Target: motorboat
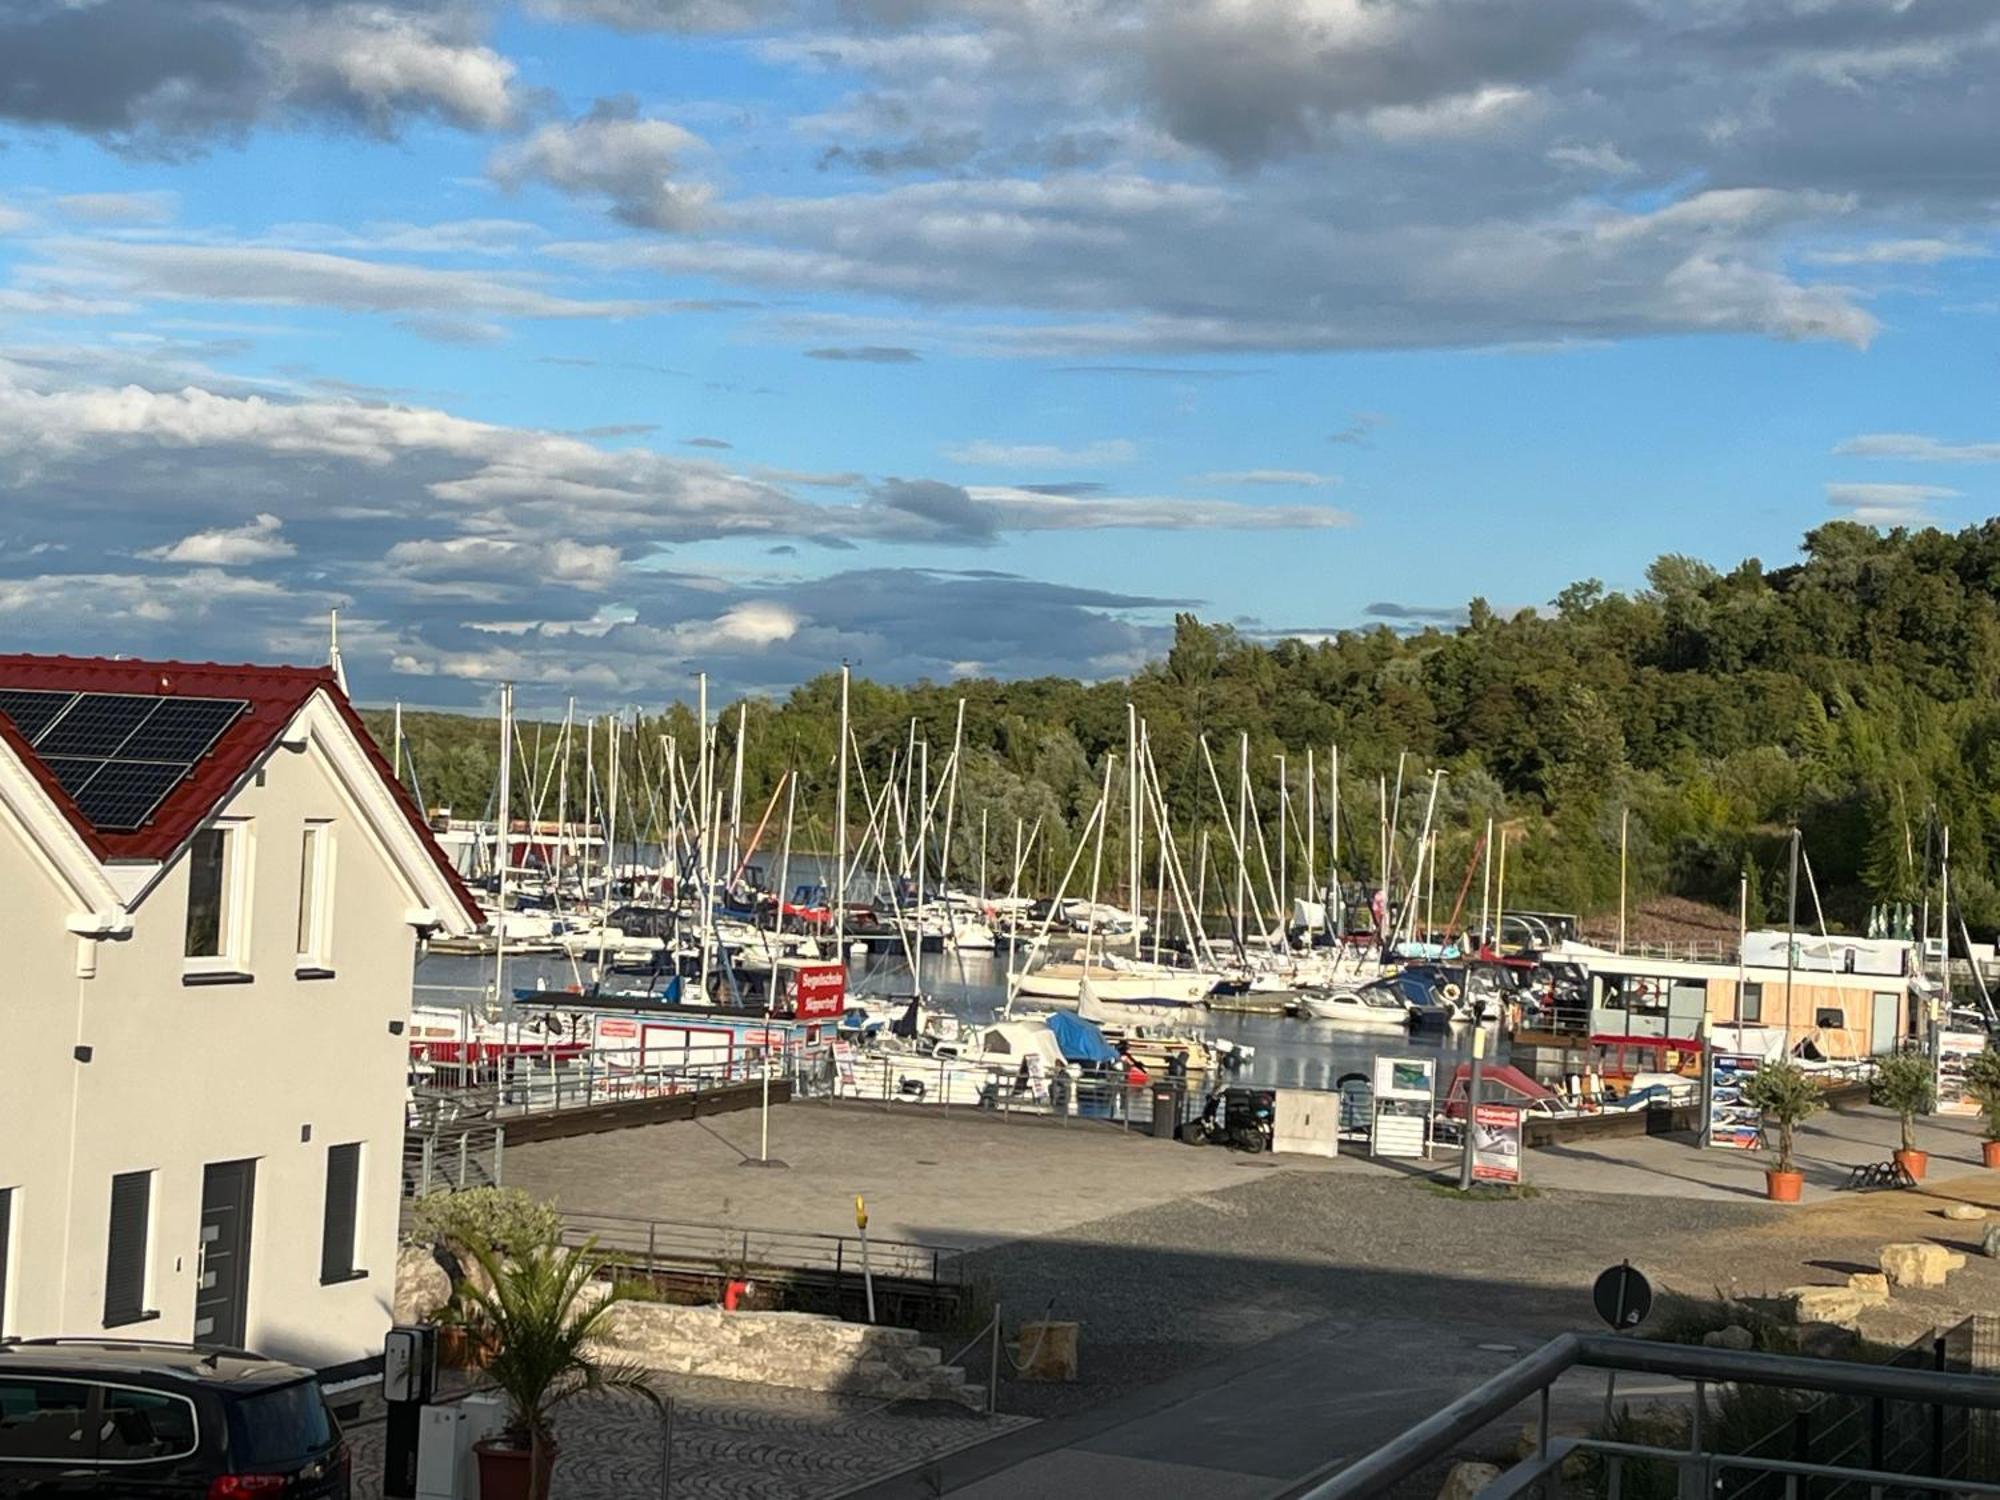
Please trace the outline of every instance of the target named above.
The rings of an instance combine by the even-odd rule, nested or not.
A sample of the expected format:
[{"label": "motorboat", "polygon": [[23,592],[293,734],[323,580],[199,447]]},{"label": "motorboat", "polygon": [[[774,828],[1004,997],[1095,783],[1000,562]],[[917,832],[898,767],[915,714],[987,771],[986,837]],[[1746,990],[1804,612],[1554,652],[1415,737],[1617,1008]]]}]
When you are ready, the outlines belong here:
[{"label": "motorboat", "polygon": [[1357,1026],[1402,1029],[1408,1026],[1412,1018],[1412,1007],[1394,987],[1376,984],[1353,989],[1320,989],[1301,991],[1296,999],[1300,1015],[1308,1019]]}]

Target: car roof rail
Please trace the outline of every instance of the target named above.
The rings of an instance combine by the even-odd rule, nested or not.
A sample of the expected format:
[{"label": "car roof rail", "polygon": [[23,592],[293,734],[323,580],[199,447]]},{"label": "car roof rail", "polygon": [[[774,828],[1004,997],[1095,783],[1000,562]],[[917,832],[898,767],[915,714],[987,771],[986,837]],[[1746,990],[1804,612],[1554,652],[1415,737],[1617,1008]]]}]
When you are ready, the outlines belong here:
[{"label": "car roof rail", "polygon": [[0,1347],[59,1347],[77,1345],[110,1346],[129,1346],[141,1348],[183,1351],[210,1357],[226,1357],[259,1362],[269,1362],[269,1357],[256,1352],[230,1346],[184,1341],[111,1337],[64,1335],[27,1338],[12,1336],[0,1340]]}]

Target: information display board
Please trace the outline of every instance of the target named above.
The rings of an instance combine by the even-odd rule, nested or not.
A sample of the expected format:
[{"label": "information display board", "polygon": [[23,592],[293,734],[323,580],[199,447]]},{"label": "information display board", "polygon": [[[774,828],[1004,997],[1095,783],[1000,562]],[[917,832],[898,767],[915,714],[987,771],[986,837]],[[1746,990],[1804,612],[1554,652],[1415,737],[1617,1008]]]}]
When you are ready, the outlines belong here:
[{"label": "information display board", "polygon": [[1757,1054],[1710,1052],[1708,1144],[1719,1149],[1758,1150],[1763,1144],[1761,1111],[1747,1101],[1746,1088],[1764,1059]]},{"label": "information display board", "polygon": [[1369,1151],[1372,1156],[1398,1158],[1423,1158],[1428,1156],[1435,1091],[1435,1059],[1379,1057],[1374,1061],[1372,1122]]},{"label": "information display board", "polygon": [[1945,1031],[1939,1034],[1938,1043],[1935,1113],[1947,1115],[1975,1115],[1981,1113],[1980,1106],[1966,1091],[1966,1074],[1972,1059],[1986,1049],[1987,1039],[1982,1033]]},{"label": "information display board", "polygon": [[1473,1151],[1472,1174],[1475,1181],[1503,1184],[1519,1184],[1523,1179],[1522,1110],[1510,1105],[1479,1103],[1473,1106]]}]

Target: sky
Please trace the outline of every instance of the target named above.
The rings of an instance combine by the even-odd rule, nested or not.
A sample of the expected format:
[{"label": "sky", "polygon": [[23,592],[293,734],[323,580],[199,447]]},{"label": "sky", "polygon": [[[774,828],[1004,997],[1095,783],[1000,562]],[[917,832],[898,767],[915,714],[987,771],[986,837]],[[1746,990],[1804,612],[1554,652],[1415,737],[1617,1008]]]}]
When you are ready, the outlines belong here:
[{"label": "sky", "polygon": [[693,691],[778,693],[845,660],[874,678],[1124,674],[1162,650],[1177,609],[1263,637],[1455,622],[1472,596],[1517,610],[1584,576],[1632,589],[1661,552],[1780,565],[1824,521],[1962,527],[1994,510],[2000,15],[1988,0],[258,0],[0,0],[0,636],[10,649],[234,660],[323,661],[331,609],[358,699],[469,708],[512,680],[525,708],[652,706]]}]

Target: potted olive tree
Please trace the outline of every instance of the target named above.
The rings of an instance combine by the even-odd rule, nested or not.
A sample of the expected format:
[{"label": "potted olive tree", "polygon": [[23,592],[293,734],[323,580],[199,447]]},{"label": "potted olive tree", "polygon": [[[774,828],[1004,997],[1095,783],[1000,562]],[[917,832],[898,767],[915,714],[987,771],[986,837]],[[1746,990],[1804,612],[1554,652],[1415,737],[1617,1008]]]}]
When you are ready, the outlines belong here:
[{"label": "potted olive tree", "polygon": [[1777,1164],[1766,1171],[1767,1197],[1774,1202],[1798,1202],[1804,1179],[1794,1160],[1795,1127],[1824,1107],[1824,1095],[1815,1080],[1795,1062],[1787,1060],[1763,1064],[1752,1074],[1744,1088],[1745,1101],[1761,1111],[1766,1120],[1776,1125],[1778,1133]]},{"label": "potted olive tree", "polygon": [[1989,1168],[2000,1168],[2000,1052],[1990,1047],[1969,1059],[1965,1075],[1965,1091],[1980,1107],[1985,1117],[1985,1138],[1982,1143],[1983,1164]]},{"label": "potted olive tree", "polygon": [[594,1342],[608,1313],[622,1298],[614,1287],[596,1285],[603,1263],[591,1247],[567,1248],[552,1239],[520,1247],[505,1261],[490,1247],[472,1247],[481,1276],[468,1279],[452,1316],[474,1330],[491,1348],[485,1373],[509,1401],[509,1425],[500,1438],[476,1444],[483,1500],[547,1500],[557,1451],[551,1428],[552,1414],[562,1403],[588,1392],[623,1389],[656,1401],[643,1366],[599,1359]]},{"label": "potted olive tree", "polygon": [[1900,1147],[1894,1153],[1894,1158],[1913,1180],[1923,1180],[1927,1170],[1928,1154],[1917,1147],[1915,1118],[1933,1108],[1936,1096],[1935,1075],[1930,1059],[1918,1052],[1902,1051],[1884,1058],[1878,1063],[1871,1087],[1871,1099],[1880,1106],[1895,1111],[1900,1119]]}]

